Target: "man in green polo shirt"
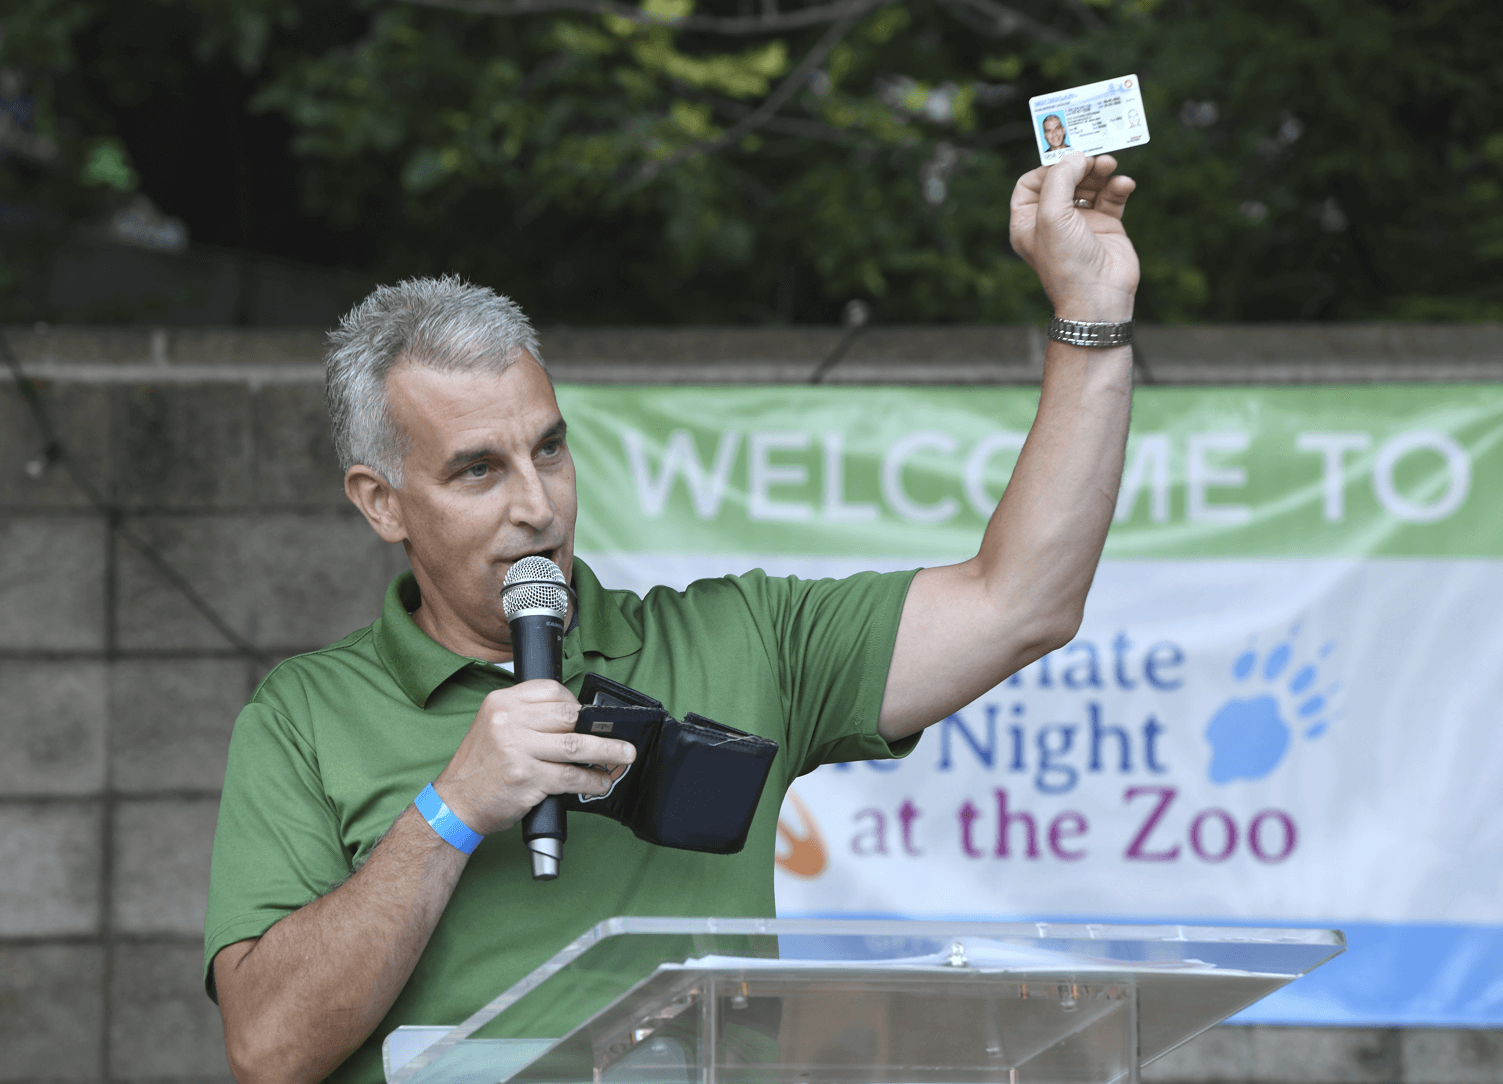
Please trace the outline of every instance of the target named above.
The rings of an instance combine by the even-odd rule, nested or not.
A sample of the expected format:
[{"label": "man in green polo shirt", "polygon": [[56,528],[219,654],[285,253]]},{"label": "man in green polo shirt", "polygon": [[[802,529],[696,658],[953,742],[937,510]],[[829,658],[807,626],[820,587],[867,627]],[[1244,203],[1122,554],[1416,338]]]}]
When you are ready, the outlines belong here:
[{"label": "man in green polo shirt", "polygon": [[[789,782],[822,763],[902,755],[921,731],[1074,635],[1115,503],[1131,398],[1130,321],[1139,268],[1120,219],[1133,182],[1113,175],[1113,159],[1075,156],[1022,177],[1012,198],[1012,244],[1039,274],[1055,308],[1037,421],[975,559],[951,567],[813,583],[752,573],[639,596],[605,589],[572,552],[576,499],[566,431],[531,328],[509,300],[453,280],[418,280],[379,290],[344,319],[329,360],[329,402],[348,495],[383,539],[404,544],[413,569],[390,585],[380,620],[326,649],[285,662],[264,680],[235,725],[216,840],[206,930],[205,979],[222,1006],[231,1065],[240,1081],[380,1081],[380,1041],[398,1024],[455,1024],[598,920],[616,914],[773,915],[772,858],[778,809]],[[723,857],[652,847],[605,817],[573,817],[562,880],[534,883],[516,823],[548,793],[602,794],[633,752],[628,743],[573,732],[581,680],[592,670],[657,696],[678,717],[692,710],[776,740],[780,748],[744,850]],[[513,562],[532,553],[549,557],[569,576],[578,596],[564,641],[563,682],[514,682],[499,586]],[[430,782],[447,815],[413,803]]]}]

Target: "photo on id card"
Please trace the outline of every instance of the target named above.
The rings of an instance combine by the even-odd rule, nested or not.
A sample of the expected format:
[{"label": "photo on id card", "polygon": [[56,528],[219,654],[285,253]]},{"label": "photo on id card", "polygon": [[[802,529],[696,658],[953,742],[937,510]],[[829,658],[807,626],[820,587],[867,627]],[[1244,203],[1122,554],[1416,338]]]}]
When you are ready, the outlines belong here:
[{"label": "photo on id card", "polygon": [[1097,155],[1147,143],[1149,135],[1137,76],[1131,75],[1030,98],[1029,105],[1042,165],[1050,165],[1070,153]]}]

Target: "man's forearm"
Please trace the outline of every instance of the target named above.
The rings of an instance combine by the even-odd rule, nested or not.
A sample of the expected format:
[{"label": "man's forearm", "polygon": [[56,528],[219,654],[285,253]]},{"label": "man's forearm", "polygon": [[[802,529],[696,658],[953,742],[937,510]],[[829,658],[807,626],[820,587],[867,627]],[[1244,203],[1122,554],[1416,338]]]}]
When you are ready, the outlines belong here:
[{"label": "man's forearm", "polygon": [[1115,506],[1131,405],[1131,354],[1128,348],[1084,348],[1049,342],[1039,410],[1007,489],[987,528],[977,556],[961,564],[922,570],[916,577],[903,610],[878,728],[889,741],[911,734],[973,701],[1019,668],[1068,641],[1076,630]]},{"label": "man's forearm", "polygon": [[1076,629],[1115,509],[1131,409],[1132,359],[1129,347],[1089,348],[1049,342],[1039,408],[1030,435],[1002,499],[989,524],[976,560],[1001,618],[1017,627],[1034,629],[1042,647],[1070,638]]},{"label": "man's forearm", "polygon": [[376,847],[360,870],[337,889],[282,919],[258,940],[228,946],[215,957],[215,975],[232,1069],[241,1084],[316,1082],[328,1074],[372,1033],[408,979],[450,897],[467,860],[465,855],[439,838],[411,806]]},{"label": "man's forearm", "polygon": [[[1049,342],[1039,410],[1008,487],[990,521],[977,556],[962,564],[923,570],[913,579],[902,611],[878,724],[880,734],[890,740],[916,732],[975,699],[1020,667],[1068,641],[1076,631],[1115,506],[1131,405],[1131,351],[1126,348],[1084,348]],[[1036,271],[1058,317],[1068,321],[1113,323],[1131,320],[1140,272],[1137,256],[1121,222],[1135,182],[1113,174],[1117,163],[1109,156],[1070,156],[1020,177],[1011,199],[1010,238],[1015,251]]]}]

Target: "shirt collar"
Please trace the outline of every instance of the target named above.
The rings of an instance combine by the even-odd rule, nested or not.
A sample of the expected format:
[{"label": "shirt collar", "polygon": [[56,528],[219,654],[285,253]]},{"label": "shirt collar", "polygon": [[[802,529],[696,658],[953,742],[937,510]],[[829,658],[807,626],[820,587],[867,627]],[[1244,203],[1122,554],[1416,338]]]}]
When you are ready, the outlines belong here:
[{"label": "shirt collar", "polygon": [[633,654],[642,648],[642,640],[622,613],[619,606],[588,566],[576,555],[573,562],[573,586],[576,592],[580,620],[576,631],[582,652],[614,659]]},{"label": "shirt collar", "polygon": [[[424,707],[435,690],[457,673],[477,660],[456,654],[429,638],[416,624],[410,615],[421,603],[420,591],[411,571],[398,575],[388,587],[381,616],[374,628],[374,644],[379,657],[405,695],[418,707]],[[615,658],[632,654],[641,649],[641,640],[588,566],[576,556],[574,563],[573,585],[576,591],[579,620],[565,637],[564,648],[566,682],[572,670],[583,672],[583,654]]]}]

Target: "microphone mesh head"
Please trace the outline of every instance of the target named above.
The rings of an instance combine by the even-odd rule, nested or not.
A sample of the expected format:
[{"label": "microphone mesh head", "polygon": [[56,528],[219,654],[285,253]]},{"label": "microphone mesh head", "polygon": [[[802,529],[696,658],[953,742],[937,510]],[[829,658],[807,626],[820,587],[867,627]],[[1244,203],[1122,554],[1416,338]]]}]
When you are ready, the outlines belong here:
[{"label": "microphone mesh head", "polygon": [[503,609],[508,621],[525,612],[550,612],[561,619],[567,614],[568,598],[565,578],[557,565],[545,557],[534,555],[518,560],[507,573],[502,590]]}]

